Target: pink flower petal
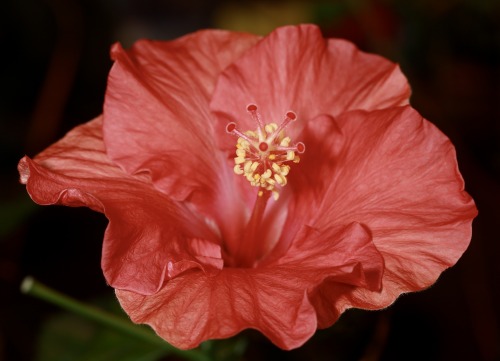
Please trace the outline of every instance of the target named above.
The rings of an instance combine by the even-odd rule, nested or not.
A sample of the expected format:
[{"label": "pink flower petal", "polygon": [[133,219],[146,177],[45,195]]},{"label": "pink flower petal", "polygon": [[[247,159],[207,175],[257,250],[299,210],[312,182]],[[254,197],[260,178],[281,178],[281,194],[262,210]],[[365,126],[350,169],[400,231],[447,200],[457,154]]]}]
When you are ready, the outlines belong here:
[{"label": "pink flower petal", "polygon": [[139,41],[127,52],[117,44],[111,49],[115,62],[110,72],[104,108],[104,136],[108,156],[129,174],[147,173],[156,187],[174,200],[190,202],[197,210],[210,217],[227,243],[229,249],[234,248],[239,236],[239,231],[247,220],[250,196],[239,197],[240,188],[236,186],[232,167],[227,166],[226,156],[215,147],[214,133],[218,132],[226,136],[225,127],[214,129],[214,122],[208,104],[216,80],[221,71],[258,40],[255,35],[223,31],[201,31],[170,42]]},{"label": "pink flower petal", "polygon": [[[310,226],[320,229],[330,226],[331,222],[338,224],[359,222],[369,227],[373,236],[373,242],[384,258],[385,270],[381,294],[365,289],[348,289],[343,296],[338,290],[325,292],[334,294],[341,299],[342,307],[381,308],[391,304],[401,293],[423,289],[435,282],[441,272],[455,263],[469,245],[471,234],[471,222],[477,213],[473,200],[464,190],[463,181],[458,170],[454,148],[448,139],[434,126],[409,107],[404,107],[370,112],[357,111],[344,114],[335,120],[334,134],[343,138],[330,152],[313,153],[313,148],[303,159],[304,170],[295,174],[308,174],[311,185],[308,189],[300,175],[289,181],[296,195],[297,209],[308,206],[318,210],[317,216]],[[331,142],[316,149],[327,149]],[[318,199],[318,192],[324,195]]]},{"label": "pink flower petal", "polygon": [[[247,104],[253,103],[257,104],[265,122],[279,122],[289,109],[297,113],[299,121],[304,122],[322,114],[336,116],[346,111],[357,109],[370,110],[408,104],[410,90],[406,79],[397,65],[379,56],[361,52],[352,44],[344,40],[336,39],[324,39],[318,27],[311,25],[280,27],[253,47],[226,69],[220,77],[211,101],[211,109],[219,115],[221,126],[230,121],[236,121],[243,130],[256,128],[249,117],[245,116],[244,110]],[[222,140],[223,144],[230,145]]]},{"label": "pink flower petal", "polygon": [[71,206],[85,206],[104,213],[110,222],[104,238],[102,265],[108,283],[114,287],[127,289],[146,294],[157,292],[165,280],[194,267],[208,271],[222,268],[220,247],[213,243],[215,238],[206,225],[182,204],[173,201],[155,189],[145,176],[128,176],[106,158],[101,132],[102,118],[98,118],[74,129],[64,138],[40,154],[34,161],[26,157],[20,161],[19,166],[22,182],[26,184],[30,195],[38,204],[59,204]]},{"label": "pink flower petal", "polygon": [[157,294],[146,296],[127,291],[116,290],[116,294],[122,306],[135,323],[148,323],[163,338],[176,347],[186,349],[195,347],[205,340],[230,337],[246,328],[255,328],[263,333],[281,348],[288,349],[298,347],[314,334],[316,327],[316,318],[312,307],[307,298],[305,290],[297,286],[297,277],[290,278],[290,274],[285,268],[261,269],[248,269],[228,268],[213,277],[196,271],[186,273],[170,281]]},{"label": "pink flower petal", "polygon": [[[352,223],[346,226],[337,225],[322,229],[304,228],[287,251],[287,253],[276,262],[281,265],[286,266],[298,273],[308,274],[307,278],[310,282],[320,284],[327,274],[330,279],[334,274],[337,281],[376,291],[381,289],[381,282],[384,269],[384,260],[372,241],[371,231],[359,223]],[[338,269],[344,269],[340,273]],[[362,273],[353,272],[353,270],[358,271]]]},{"label": "pink flower petal", "polygon": [[213,203],[220,186],[225,184],[227,176],[220,172],[222,159],[214,144],[214,132],[226,133],[224,128],[216,129],[208,105],[215,82],[220,72],[259,39],[253,35],[223,31],[200,31],[176,40],[167,42],[139,40],[130,50],[124,51],[119,44],[115,44],[111,52],[115,62],[110,72],[104,107],[104,135],[108,156],[130,174],[149,172],[156,186],[176,200],[190,200],[199,204]]},{"label": "pink flower petal", "polygon": [[[330,232],[331,242],[324,241],[325,234],[311,235],[315,230],[306,231],[303,239],[294,244],[294,250],[278,264],[252,269],[226,268],[216,275],[209,275],[195,271],[184,274],[168,282],[163,289],[154,295],[144,296],[133,292],[121,291],[116,292],[122,306],[136,323],[149,323],[160,336],[179,348],[191,348],[208,339],[229,337],[246,328],[254,328],[260,331],[281,348],[288,349],[299,347],[315,332],[317,315],[309,297],[322,282],[334,280],[341,285],[347,284],[378,289],[383,269],[383,260],[372,243],[369,233],[359,224],[353,224],[342,229]],[[311,248],[311,243],[317,243],[321,237],[320,246]],[[330,308],[335,308],[335,299],[331,299]]]}]

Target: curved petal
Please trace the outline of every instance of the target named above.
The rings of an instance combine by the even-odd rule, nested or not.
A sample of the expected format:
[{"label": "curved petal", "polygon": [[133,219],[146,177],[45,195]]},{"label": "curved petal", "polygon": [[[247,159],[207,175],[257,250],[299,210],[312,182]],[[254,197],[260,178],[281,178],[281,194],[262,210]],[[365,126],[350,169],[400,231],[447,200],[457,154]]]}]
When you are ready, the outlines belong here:
[{"label": "curved petal", "polygon": [[85,206],[104,213],[109,220],[103,246],[102,266],[107,281],[113,287],[127,289],[146,294],[153,293],[161,287],[165,278],[171,278],[188,269],[195,267],[208,271],[222,268],[222,263],[219,246],[213,243],[214,238],[206,225],[184,206],[173,201],[154,188],[146,177],[133,177],[126,174],[106,158],[101,132],[101,117],[74,129],[64,138],[37,156],[35,161],[25,157],[19,163],[21,181],[26,184],[30,195],[38,204],[59,204],[71,206]]},{"label": "curved petal", "polygon": [[230,337],[247,328],[253,328],[260,331],[279,347],[286,349],[297,348],[313,335],[316,329],[316,321],[315,312],[308,300],[304,289],[299,286],[302,281],[296,277],[290,277],[290,272],[286,268],[254,269],[225,268],[222,272],[212,276],[196,271],[186,273],[170,281],[157,294],[145,296],[132,292],[117,290],[116,294],[122,307],[135,323],[148,323],[163,338],[176,347],[183,349],[194,348],[205,340]]},{"label": "curved petal", "polygon": [[211,204],[224,178],[219,175],[223,160],[214,146],[213,132],[225,133],[224,128],[215,130],[208,104],[216,79],[220,72],[259,39],[254,35],[224,31],[207,30],[197,32],[172,41],[164,42],[141,40],[126,52],[118,43],[113,46],[111,53],[115,62],[110,72],[104,107],[104,137],[109,157],[130,174],[149,172],[155,185],[174,199],[181,201],[188,199],[197,204]]},{"label": "curved petal", "polygon": [[324,229],[315,229],[305,226],[285,255],[278,260],[279,264],[291,269],[295,272],[300,273],[314,285],[319,284],[327,278],[343,283],[369,289],[373,291],[380,291],[382,284],[382,276],[384,272],[384,259],[373,243],[371,233],[364,225],[355,222],[345,226],[334,226]]},{"label": "curved petal", "polygon": [[[349,294],[338,296],[344,307],[381,308],[390,304],[403,292],[420,290],[434,283],[442,271],[454,264],[466,249],[470,241],[472,219],[478,214],[473,201],[464,190],[464,185],[458,169],[453,145],[437,128],[424,119],[410,106],[370,112],[357,111],[344,114],[335,120],[343,138],[343,147],[328,175],[326,166],[321,167],[330,184],[318,209],[317,218],[310,221],[311,226],[320,229],[327,228],[334,224],[347,224],[351,222],[359,222],[368,226],[372,232],[373,242],[384,257],[385,267],[382,292],[378,293],[363,289],[348,290]],[[312,198],[298,194],[297,201],[304,206]]]},{"label": "curved petal", "polygon": [[156,187],[178,201],[187,200],[196,207],[197,211],[211,217],[214,224],[218,226],[221,238],[227,240],[228,249],[232,249],[249,214],[247,198],[234,196],[237,192],[234,175],[225,158],[214,146],[213,133],[218,130],[226,136],[224,128],[215,130],[208,104],[217,77],[221,71],[244,51],[258,40],[258,36],[225,31],[208,30],[198,32],[170,42],[139,41],[127,52],[117,45],[111,50],[115,62],[110,72],[104,108],[104,137],[108,154],[111,159],[131,174],[148,173]]},{"label": "curved petal", "polygon": [[[371,110],[408,104],[410,90],[406,79],[397,65],[379,56],[359,51],[352,43],[338,39],[324,39],[319,28],[313,25],[302,25],[278,28],[237,60],[221,74],[210,105],[213,111],[217,113],[220,122],[225,124],[229,121],[238,122],[242,130],[252,130],[256,127],[245,113],[246,104],[253,103],[258,105],[265,123],[279,122],[289,109],[297,113],[299,121],[305,122],[321,114],[336,116],[346,111],[357,109]],[[229,147],[229,142],[222,140],[222,144]]]},{"label": "curved petal", "polygon": [[[305,230],[302,239],[298,240],[289,254],[277,264],[251,269],[226,268],[216,275],[211,276],[196,271],[185,274],[169,282],[156,295],[144,296],[131,292],[120,291],[116,292],[122,306],[134,322],[150,324],[159,335],[177,347],[185,349],[195,347],[201,342],[209,339],[229,337],[246,328],[253,328],[260,331],[281,348],[290,349],[302,345],[315,331],[316,321],[325,311],[311,306],[311,299],[323,282],[333,280],[341,285],[347,284],[377,290],[380,286],[380,280],[383,270],[383,260],[371,241],[371,237],[365,228],[358,224],[353,224],[341,229],[331,230],[328,241],[323,239],[327,234],[319,234],[314,230]],[[335,309],[335,300],[331,300],[328,310]]]}]

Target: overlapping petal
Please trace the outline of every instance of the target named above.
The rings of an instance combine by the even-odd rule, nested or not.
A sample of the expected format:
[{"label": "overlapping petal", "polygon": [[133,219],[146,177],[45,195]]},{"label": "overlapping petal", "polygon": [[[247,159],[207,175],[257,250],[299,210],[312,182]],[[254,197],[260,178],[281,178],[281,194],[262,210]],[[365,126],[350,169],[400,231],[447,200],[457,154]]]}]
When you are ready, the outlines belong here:
[{"label": "overlapping petal", "polygon": [[[145,296],[132,292],[118,290],[116,294],[122,306],[135,322],[150,324],[158,334],[179,348],[193,348],[206,339],[229,337],[246,328],[258,329],[281,348],[288,349],[300,346],[315,333],[317,325],[317,313],[312,303],[316,289],[324,282],[334,282],[338,284],[379,289],[383,268],[383,260],[373,244],[369,232],[359,224],[354,224],[321,233],[307,228],[294,245],[294,249],[278,263],[256,268],[226,268],[218,274],[210,275],[197,271],[184,274],[167,283],[165,287],[153,295]],[[335,309],[336,299],[330,300],[330,308]]]},{"label": "overlapping petal", "polygon": [[[310,120],[319,115],[325,114],[336,116],[346,111],[357,109],[371,110],[408,104],[410,89],[406,79],[397,65],[379,56],[361,52],[352,43],[338,39],[324,39],[318,27],[311,25],[303,25],[279,28],[253,47],[226,69],[219,79],[211,101],[211,108],[220,118],[221,122],[236,121],[240,124],[242,129],[255,129],[249,117],[242,117],[242,112],[249,103],[257,104],[265,122],[279,122],[288,110],[294,110],[302,122]],[[297,124],[296,131],[301,126]]]},{"label": "overlapping petal", "polygon": [[[226,166],[225,154],[215,147],[214,131],[225,135],[224,128],[214,130],[214,121],[208,105],[218,74],[260,38],[254,35],[224,31],[200,31],[176,40],[167,42],[141,40],[126,52],[118,43],[112,47],[112,56],[115,62],[110,72],[104,107],[104,122],[103,129],[108,157],[130,174],[149,173],[155,187],[179,201],[188,201],[199,210],[213,219],[223,237],[228,240],[228,248],[234,248],[234,243],[248,217],[248,198],[235,197],[236,188],[231,167]],[[231,216],[232,222],[223,222]]]},{"label": "overlapping petal", "polygon": [[204,204],[212,202],[220,187],[227,178],[220,174],[218,150],[214,146],[214,123],[208,105],[218,74],[258,40],[254,35],[224,31],[201,31],[170,42],[140,40],[127,52],[118,44],[114,45],[111,52],[114,64],[110,72],[104,107],[104,135],[108,156],[130,174],[149,172],[156,187],[168,193],[176,200],[186,200],[189,196],[193,202]]},{"label": "overlapping petal", "polygon": [[146,176],[129,176],[112,163],[106,156],[101,130],[102,118],[100,117],[73,130],[64,138],[36,157],[34,161],[26,157],[21,160],[19,167],[22,182],[26,183],[29,194],[38,204],[60,204],[70,206],[85,206],[104,213],[109,220],[109,225],[106,231],[103,248],[102,265],[107,280],[113,287],[122,288],[148,294],[155,292],[161,287],[164,281],[189,268],[201,268],[208,272],[222,267],[219,245],[207,226],[182,204],[173,201],[155,189]]},{"label": "overlapping petal", "polygon": [[[313,123],[308,124],[312,129],[305,129],[305,137],[315,144],[304,157],[301,170],[291,177],[290,184],[294,189],[296,209],[312,205],[317,211],[311,226],[322,229],[334,223],[341,224],[356,221],[368,226],[373,234],[373,241],[385,260],[385,270],[381,292],[374,292],[365,288],[347,289],[343,293],[330,287],[325,288],[325,293],[334,293],[336,298],[342,299],[343,307],[380,308],[389,305],[402,293],[419,290],[432,284],[443,270],[453,265],[467,248],[471,235],[471,221],[477,213],[473,200],[464,190],[464,185],[458,169],[453,145],[439,130],[408,106],[368,112],[362,111],[348,112],[335,119],[323,117],[322,121],[330,121],[333,134],[341,139],[333,140],[320,134]],[[326,317],[325,324],[332,324]],[[316,197],[319,192],[323,198]]]}]

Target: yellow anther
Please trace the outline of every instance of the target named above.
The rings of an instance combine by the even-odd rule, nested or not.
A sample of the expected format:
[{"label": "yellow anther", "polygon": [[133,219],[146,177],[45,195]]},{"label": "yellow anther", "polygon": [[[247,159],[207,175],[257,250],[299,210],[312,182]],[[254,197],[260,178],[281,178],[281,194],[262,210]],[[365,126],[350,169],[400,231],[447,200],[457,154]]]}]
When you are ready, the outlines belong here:
[{"label": "yellow anther", "polygon": [[233,167],[235,173],[239,175],[245,174],[244,173],[244,171],[242,170],[240,165],[235,165],[234,168]]},{"label": "yellow anther", "polygon": [[261,190],[259,190],[258,195],[260,197],[264,196],[263,195],[263,191]]},{"label": "yellow anther", "polygon": [[276,174],[275,173],[274,178],[278,184],[280,184],[282,186],[286,185],[287,181],[286,183],[286,179],[285,177],[280,175],[281,174]]},{"label": "yellow anther", "polygon": [[275,172],[279,172],[281,171],[280,166],[276,163],[272,163],[271,168],[272,166],[272,168]]},{"label": "yellow anther", "polygon": [[239,157],[243,157],[243,159],[246,155],[246,151],[243,149],[237,149],[236,151],[236,155]]},{"label": "yellow anther", "polygon": [[294,160],[295,158],[295,152],[293,151],[289,151],[288,150],[286,159],[290,161]]},{"label": "yellow anther", "polygon": [[267,179],[271,177],[272,175],[272,173],[270,169],[268,169],[262,174],[262,178]]},{"label": "yellow anther", "polygon": [[280,143],[280,146],[287,147],[289,146],[291,139],[288,137],[286,137],[282,139]]},{"label": "yellow anther", "polygon": [[248,149],[250,145],[250,143],[242,138],[238,138],[237,148],[240,149]]},{"label": "yellow anther", "polygon": [[285,176],[288,175],[290,168],[289,166],[285,165],[280,168],[281,171],[281,175]]},{"label": "yellow anther", "polygon": [[257,181],[262,177],[257,173],[253,175],[253,178]]},{"label": "yellow anther", "polygon": [[275,201],[277,201],[279,198],[279,193],[275,190],[273,190],[272,193],[272,195]]},{"label": "yellow anther", "polygon": [[244,171],[245,173],[249,173],[251,170],[252,163],[251,161],[247,161],[244,165]]},{"label": "yellow anther", "polygon": [[274,154],[270,154],[268,157],[269,160],[275,160],[276,159],[276,155]]},{"label": "yellow anther", "polygon": [[240,157],[235,157],[234,160],[235,160],[235,164],[239,164],[238,165],[243,163],[247,160],[243,157],[238,156]]},{"label": "yellow anther", "polygon": [[270,123],[265,126],[265,131],[269,134],[273,133],[278,127],[279,126],[275,123]]},{"label": "yellow anther", "polygon": [[259,165],[259,163],[255,161],[255,162],[252,163],[251,168],[250,168],[253,173],[258,167]]}]

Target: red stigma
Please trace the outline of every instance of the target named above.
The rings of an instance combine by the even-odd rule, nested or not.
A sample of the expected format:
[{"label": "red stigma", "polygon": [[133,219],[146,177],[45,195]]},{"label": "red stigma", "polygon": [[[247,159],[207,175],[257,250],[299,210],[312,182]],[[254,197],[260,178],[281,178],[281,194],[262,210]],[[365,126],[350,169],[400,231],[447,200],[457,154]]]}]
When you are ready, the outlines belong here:
[{"label": "red stigma", "polygon": [[300,142],[296,144],[297,152],[300,153],[304,153],[305,151],[305,147],[304,143]]},{"label": "red stigma", "polygon": [[254,104],[249,104],[247,107],[247,111],[252,112],[257,110],[257,106]]},{"label": "red stigma", "polygon": [[263,152],[267,151],[269,147],[269,145],[265,142],[261,142],[259,145],[259,150]]},{"label": "red stigma", "polygon": [[297,116],[294,112],[290,111],[286,113],[286,117],[290,119],[291,120],[296,120]]}]

